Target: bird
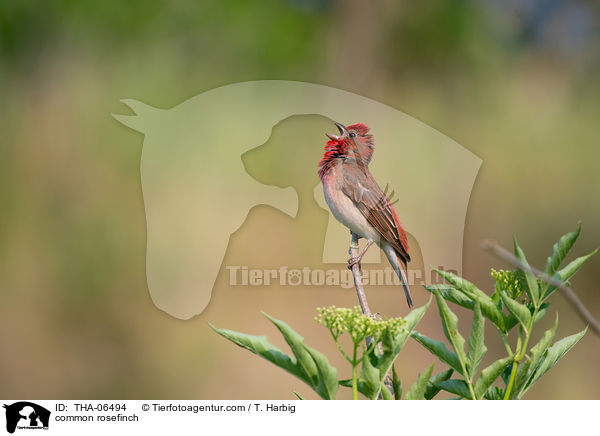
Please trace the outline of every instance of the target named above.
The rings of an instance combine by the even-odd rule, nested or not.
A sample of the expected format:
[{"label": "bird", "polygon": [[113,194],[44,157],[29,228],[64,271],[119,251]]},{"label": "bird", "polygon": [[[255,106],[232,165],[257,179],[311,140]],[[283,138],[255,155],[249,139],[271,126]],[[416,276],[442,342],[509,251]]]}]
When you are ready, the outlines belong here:
[{"label": "bird", "polygon": [[360,265],[361,260],[371,245],[375,243],[383,251],[394,271],[401,281],[409,308],[413,308],[413,304],[406,276],[407,265],[410,260],[407,236],[399,217],[391,201],[375,180],[368,167],[374,152],[374,140],[367,125],[360,123],[345,126],[336,122],[340,135],[325,133],[329,139],[325,146],[324,154],[319,163],[318,175],[322,183],[325,200],[335,218],[359,238],[366,238],[367,244],[358,257],[348,259],[349,268],[356,264]]}]

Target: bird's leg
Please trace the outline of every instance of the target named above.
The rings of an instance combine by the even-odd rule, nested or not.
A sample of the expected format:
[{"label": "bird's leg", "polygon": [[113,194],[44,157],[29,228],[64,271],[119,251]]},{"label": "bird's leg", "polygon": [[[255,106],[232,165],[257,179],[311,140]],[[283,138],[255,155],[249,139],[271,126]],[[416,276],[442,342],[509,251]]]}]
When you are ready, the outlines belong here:
[{"label": "bird's leg", "polygon": [[348,268],[351,269],[355,264],[359,264],[359,267],[362,259],[364,255],[368,249],[373,243],[374,241],[372,240],[368,240],[366,245],[365,247],[359,255],[357,258],[351,257],[348,261]]}]

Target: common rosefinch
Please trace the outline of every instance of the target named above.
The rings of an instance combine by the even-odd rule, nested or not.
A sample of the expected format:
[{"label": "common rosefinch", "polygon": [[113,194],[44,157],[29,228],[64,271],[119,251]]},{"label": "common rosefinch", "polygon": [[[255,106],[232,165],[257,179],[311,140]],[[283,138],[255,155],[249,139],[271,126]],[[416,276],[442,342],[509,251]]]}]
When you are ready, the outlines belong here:
[{"label": "common rosefinch", "polygon": [[367,240],[367,245],[357,258],[351,258],[348,262],[350,266],[359,263],[370,246],[375,243],[382,249],[395,272],[401,281],[409,308],[413,305],[405,273],[410,258],[406,233],[394,208],[389,199],[379,186],[368,169],[374,150],[373,138],[365,124],[360,123],[345,127],[341,124],[335,123],[341,135],[326,134],[331,140],[327,142],[324,155],[319,164],[319,176],[323,186],[325,199],[333,215],[353,233]]}]

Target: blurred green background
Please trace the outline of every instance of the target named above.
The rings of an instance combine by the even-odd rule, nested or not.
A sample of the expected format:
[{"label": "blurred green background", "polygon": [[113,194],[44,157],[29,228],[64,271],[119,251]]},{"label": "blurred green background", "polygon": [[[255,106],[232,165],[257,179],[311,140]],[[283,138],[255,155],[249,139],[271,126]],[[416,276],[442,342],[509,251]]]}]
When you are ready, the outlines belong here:
[{"label": "blurred green background", "polygon": [[[29,2],[5,0],[0,4],[0,145],[0,396],[6,398],[110,398],[293,399],[292,389],[313,399],[306,386],[212,333],[206,323],[267,336],[283,347],[274,329],[260,314],[261,309],[292,324],[314,346],[326,352],[339,367],[333,342],[313,320],[315,306],[356,304],[353,289],[237,288],[227,285],[227,271],[223,267],[207,311],[189,321],[177,320],[154,308],[145,283],[145,222],[139,168],[143,137],[115,121],[110,113],[128,113],[118,100],[131,97],[167,109],[205,90],[234,82],[263,79],[281,79],[313,82],[351,91],[397,108],[439,130],[484,159],[474,187],[465,228],[464,275],[482,287],[490,287],[489,267],[507,267],[480,249],[481,239],[494,239],[507,247],[516,233],[531,263],[541,268],[556,239],[583,221],[583,234],[573,252],[579,256],[600,245],[600,124],[600,7],[597,2],[549,0],[516,1],[480,0],[409,2],[306,0],[195,2],[154,0],[145,2],[79,1]],[[288,264],[305,264],[310,250],[291,255],[307,236],[294,230],[297,221],[259,205],[231,240],[226,260],[233,265],[265,264],[280,251],[289,255]],[[591,333],[527,395],[531,399],[600,399],[600,340]],[[597,256],[573,280],[574,288],[595,316],[600,315],[600,298],[595,281],[600,262]],[[410,342],[400,356],[399,371],[406,387],[433,359],[427,352]],[[406,313],[400,289],[381,289],[369,296],[372,308],[390,316]],[[583,324],[558,293],[551,308],[560,312],[559,338],[583,329]],[[438,339],[442,337],[438,315],[432,307],[418,330]],[[299,216],[303,230],[327,218],[317,212]],[[490,354],[504,352],[489,330]],[[426,291],[413,290],[417,306],[427,301]],[[275,249],[256,252],[256,243]],[[460,327],[468,330],[470,321],[464,318]]]}]

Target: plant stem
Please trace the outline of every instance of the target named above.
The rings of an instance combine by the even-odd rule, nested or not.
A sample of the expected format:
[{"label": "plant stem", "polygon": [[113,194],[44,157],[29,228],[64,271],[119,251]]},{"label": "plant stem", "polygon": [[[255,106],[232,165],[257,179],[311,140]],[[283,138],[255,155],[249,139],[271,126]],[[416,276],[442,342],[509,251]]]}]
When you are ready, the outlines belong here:
[{"label": "plant stem", "polygon": [[[525,339],[521,342],[521,334],[519,335],[516,352],[516,355],[514,356],[513,365],[508,383],[503,400],[509,400],[511,395],[512,390],[515,380],[518,366],[520,362],[524,357],[526,353],[528,344],[533,326],[534,321],[539,309],[539,308],[536,304],[532,315],[530,323],[528,327],[525,331]],[[520,328],[521,333],[523,328]]]},{"label": "plant stem", "polygon": [[358,362],[356,362],[358,344],[354,343],[353,355],[352,364],[352,390],[353,400],[358,400],[357,379],[357,370]]},{"label": "plant stem", "polygon": [[508,342],[507,335],[498,329],[499,332],[501,333],[503,342],[504,342],[505,347],[510,357],[513,357],[514,355],[510,346]]},{"label": "plant stem", "polygon": [[514,361],[513,362],[513,366],[511,372],[511,373],[505,394],[503,400],[509,400],[516,375],[518,366],[518,362]]},{"label": "plant stem", "polygon": [[331,334],[337,347],[340,352],[348,362],[352,364],[353,362],[353,360],[346,354],[341,345],[338,341],[338,336],[335,335],[331,329],[330,330]]},{"label": "plant stem", "polygon": [[[471,379],[470,378],[466,378],[466,379],[469,389],[472,399],[473,400],[477,400],[473,386]],[[466,369],[465,372],[466,374]]]}]

